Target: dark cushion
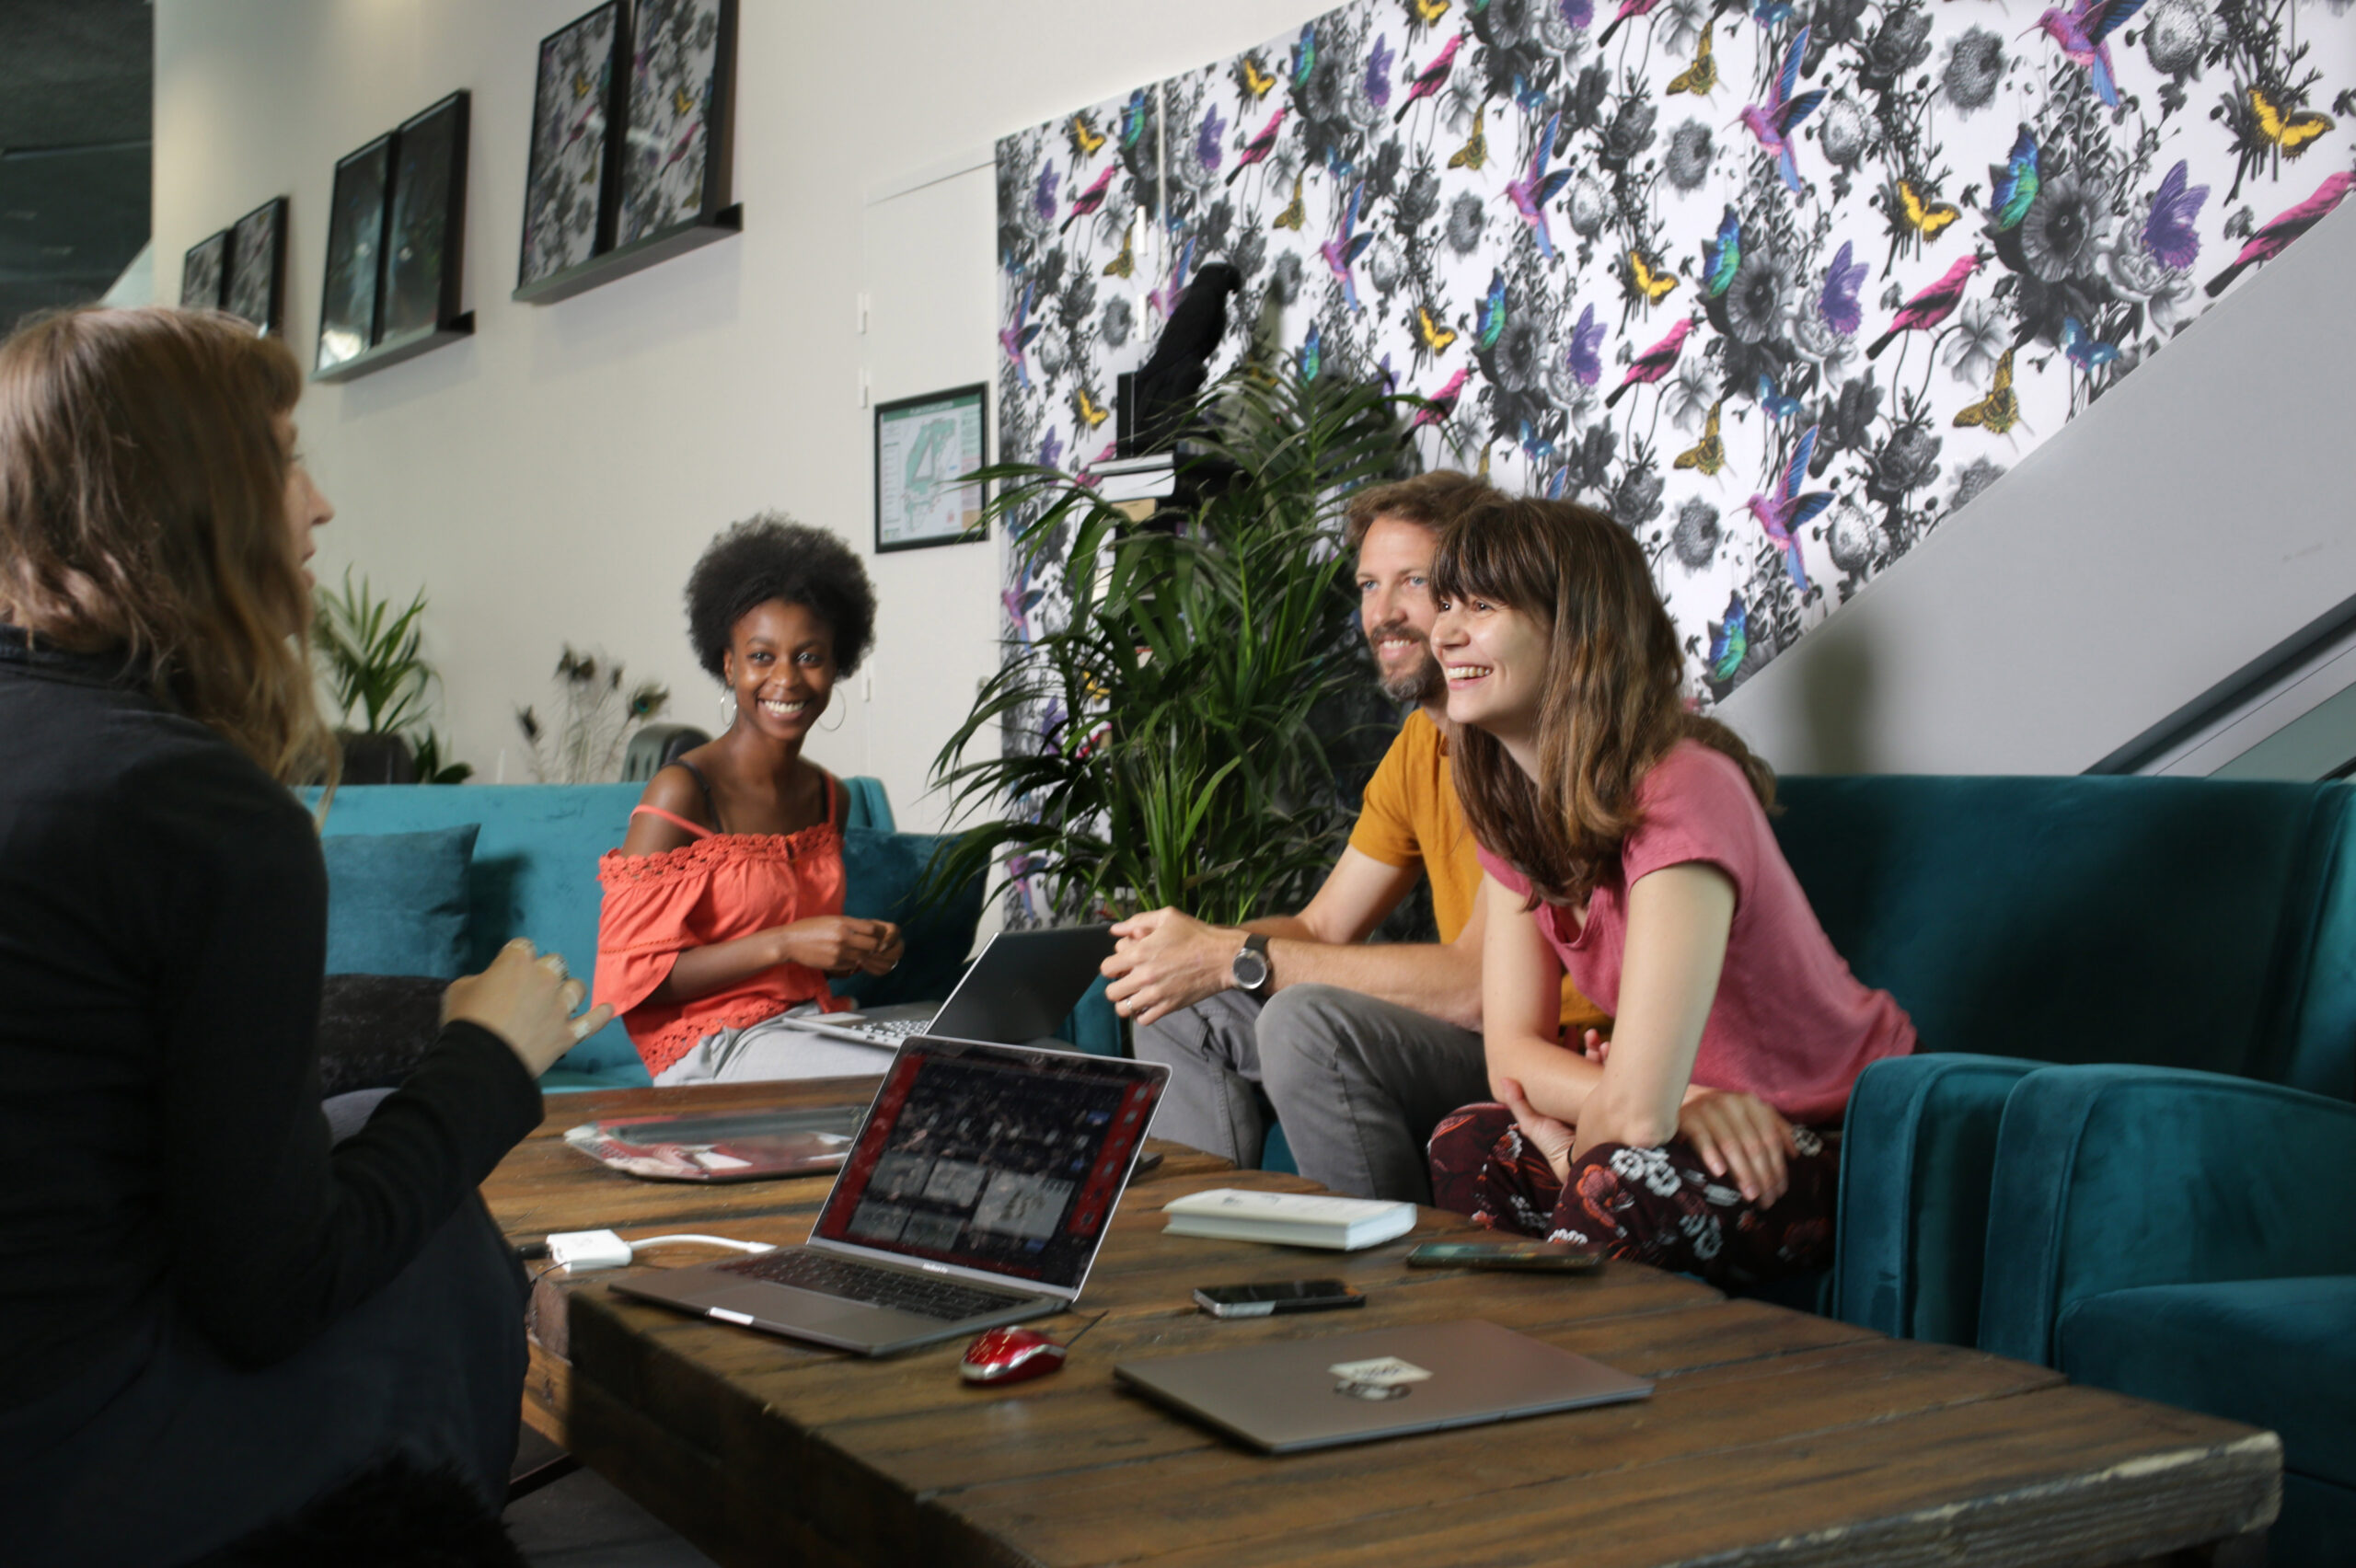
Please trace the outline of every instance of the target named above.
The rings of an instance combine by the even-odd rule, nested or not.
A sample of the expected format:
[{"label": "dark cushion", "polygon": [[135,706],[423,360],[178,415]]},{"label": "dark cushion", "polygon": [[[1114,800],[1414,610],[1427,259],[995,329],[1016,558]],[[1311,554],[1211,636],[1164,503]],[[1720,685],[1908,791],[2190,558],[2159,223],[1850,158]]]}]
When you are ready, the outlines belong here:
[{"label": "dark cushion", "polygon": [[398,1087],[433,1044],[439,1033],[442,999],[448,982],[439,977],[356,974],[328,974],[323,989],[318,1040],[324,1098],[366,1089]]},{"label": "dark cushion", "polygon": [[[2066,1309],[2059,1323],[2059,1369],[2077,1380],[2274,1430],[2283,1438],[2285,1469],[2344,1487],[2356,1486],[2356,1274],[2138,1287],[2084,1298]],[[2339,1223],[2333,1210],[2319,1206],[2312,1217],[2319,1226]]]},{"label": "dark cushion", "polygon": [[835,991],[871,1008],[905,1002],[945,999],[963,974],[979,920],[984,889],[978,877],[950,898],[920,904],[918,896],[934,852],[949,840],[944,836],[847,827],[843,836],[847,891],[845,913],[855,917],[890,920],[901,926],[907,956],[895,970],[883,976],[859,975],[834,983]]},{"label": "dark cushion", "polygon": [[437,830],[403,834],[329,836],[320,840],[329,880],[327,973],[457,978],[464,971],[468,940],[468,869],[479,824],[468,824]]}]

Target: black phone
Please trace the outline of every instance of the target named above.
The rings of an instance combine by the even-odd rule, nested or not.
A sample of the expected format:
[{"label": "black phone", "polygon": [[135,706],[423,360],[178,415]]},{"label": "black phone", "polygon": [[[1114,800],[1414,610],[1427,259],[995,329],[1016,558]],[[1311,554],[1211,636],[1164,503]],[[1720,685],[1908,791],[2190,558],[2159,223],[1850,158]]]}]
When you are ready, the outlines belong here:
[{"label": "black phone", "polygon": [[1411,1266],[1481,1268],[1535,1272],[1586,1273],[1600,1268],[1604,1259],[1600,1247],[1588,1243],[1548,1242],[1530,1239],[1426,1242],[1411,1251],[1404,1261]]},{"label": "black phone", "polygon": [[1201,1310],[1218,1318],[1239,1318],[1363,1307],[1366,1297],[1338,1278],[1198,1287],[1193,1296]]}]

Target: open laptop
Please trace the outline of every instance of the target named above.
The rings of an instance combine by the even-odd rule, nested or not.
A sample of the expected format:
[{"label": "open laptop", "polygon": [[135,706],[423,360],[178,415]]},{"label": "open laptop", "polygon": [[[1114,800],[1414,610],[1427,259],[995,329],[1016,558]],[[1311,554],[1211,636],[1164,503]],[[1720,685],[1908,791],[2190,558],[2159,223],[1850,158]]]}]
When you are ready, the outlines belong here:
[{"label": "open laptop", "polygon": [[945,1002],[912,1002],[847,1013],[797,1015],[787,1020],[812,1032],[888,1048],[918,1034],[997,1043],[1054,1044],[1053,1035],[1094,981],[1115,946],[1108,925],[1000,932],[992,938]]},{"label": "open laptop", "polygon": [[1169,1070],[1162,1065],[1045,1049],[920,1036],[904,1043],[881,1085],[806,1246],[615,1280],[615,1290],[729,1322],[875,1355],[1063,1310],[1079,1297],[1141,1146]]},{"label": "open laptop", "polygon": [[1115,1377],[1158,1401],[1261,1451],[1285,1453],[1511,1419],[1646,1397],[1653,1384],[1485,1321],[1466,1320],[1240,1345],[1233,1349],[1116,1364]]}]

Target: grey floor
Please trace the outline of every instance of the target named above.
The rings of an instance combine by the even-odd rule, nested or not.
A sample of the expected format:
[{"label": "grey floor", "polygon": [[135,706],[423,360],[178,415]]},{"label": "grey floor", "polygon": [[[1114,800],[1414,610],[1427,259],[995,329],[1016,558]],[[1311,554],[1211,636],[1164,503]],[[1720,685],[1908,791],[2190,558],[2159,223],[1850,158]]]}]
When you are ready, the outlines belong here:
[{"label": "grey floor", "polygon": [[[510,1537],[534,1568],[715,1568],[710,1560],[593,1471],[583,1469],[510,1505],[504,1516]],[[527,1429],[523,1435],[515,1467],[519,1474],[559,1455],[560,1449]]]}]

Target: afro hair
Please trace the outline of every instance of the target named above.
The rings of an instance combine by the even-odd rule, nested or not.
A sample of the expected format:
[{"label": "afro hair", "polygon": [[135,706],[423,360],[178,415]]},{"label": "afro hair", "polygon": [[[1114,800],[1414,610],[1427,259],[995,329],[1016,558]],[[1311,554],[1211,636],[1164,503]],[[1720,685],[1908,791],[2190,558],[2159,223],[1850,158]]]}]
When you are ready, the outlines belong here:
[{"label": "afro hair", "polygon": [[725,680],[724,663],[736,622],[757,605],[775,600],[805,607],[832,628],[838,673],[852,674],[872,643],[876,602],[869,577],[854,552],[834,535],[768,512],[729,526],[708,547],[692,571],[685,592],[690,637],[699,662],[716,678]]}]

